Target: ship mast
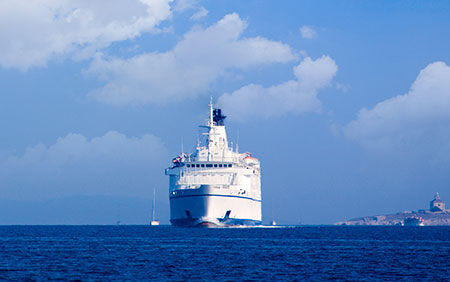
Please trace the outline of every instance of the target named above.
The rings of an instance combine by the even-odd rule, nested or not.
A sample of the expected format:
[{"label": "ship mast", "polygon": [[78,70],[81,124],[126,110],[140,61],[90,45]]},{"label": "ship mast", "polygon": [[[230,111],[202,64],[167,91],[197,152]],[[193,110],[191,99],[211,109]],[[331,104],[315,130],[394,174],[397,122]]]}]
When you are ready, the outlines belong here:
[{"label": "ship mast", "polygon": [[211,136],[213,133],[214,120],[213,113],[213,100],[211,95],[210,98],[210,104],[209,102],[210,112],[209,128],[208,141],[208,146],[207,144],[208,150],[208,156],[207,160],[210,161],[211,161],[211,155],[210,146],[212,142],[211,137]]},{"label": "ship mast", "polygon": [[209,102],[210,110],[210,118],[209,125],[211,128],[214,124],[213,117],[213,99],[211,95],[210,98],[210,104]]},{"label": "ship mast", "polygon": [[155,221],[155,198],[156,190],[154,189],[153,197],[152,212],[152,221]]},{"label": "ship mast", "polygon": [[203,150],[202,156],[198,155],[197,154],[197,158],[203,159],[207,161],[216,161],[224,158],[225,151],[228,151],[228,145],[225,127],[224,124],[224,119],[227,117],[223,115],[221,109],[214,108],[213,100],[210,96],[209,109],[209,117],[206,121],[206,125],[201,125],[200,128],[206,128],[208,132],[202,132],[201,135],[207,136],[204,146],[200,146],[200,143],[198,139],[197,146],[197,151],[199,152]]}]

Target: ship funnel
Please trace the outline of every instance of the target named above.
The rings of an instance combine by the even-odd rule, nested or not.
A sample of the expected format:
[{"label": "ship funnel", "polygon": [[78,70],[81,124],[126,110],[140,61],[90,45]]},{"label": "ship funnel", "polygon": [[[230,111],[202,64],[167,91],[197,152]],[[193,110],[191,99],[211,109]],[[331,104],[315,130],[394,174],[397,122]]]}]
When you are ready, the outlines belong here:
[{"label": "ship funnel", "polygon": [[226,117],[222,114],[222,110],[217,108],[214,108],[213,111],[213,120],[215,124],[215,125],[219,126],[223,126],[224,125],[224,121]]}]

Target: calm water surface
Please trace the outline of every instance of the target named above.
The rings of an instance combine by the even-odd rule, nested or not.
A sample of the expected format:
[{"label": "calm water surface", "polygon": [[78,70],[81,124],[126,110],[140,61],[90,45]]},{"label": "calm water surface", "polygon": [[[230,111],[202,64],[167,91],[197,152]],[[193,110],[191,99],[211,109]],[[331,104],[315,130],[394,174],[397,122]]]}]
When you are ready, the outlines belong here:
[{"label": "calm water surface", "polygon": [[0,280],[23,281],[177,281],[195,280],[199,281],[322,281],[326,280],[343,281],[450,281],[450,227],[339,227],[327,226],[284,228],[186,229],[163,226],[0,226]]}]

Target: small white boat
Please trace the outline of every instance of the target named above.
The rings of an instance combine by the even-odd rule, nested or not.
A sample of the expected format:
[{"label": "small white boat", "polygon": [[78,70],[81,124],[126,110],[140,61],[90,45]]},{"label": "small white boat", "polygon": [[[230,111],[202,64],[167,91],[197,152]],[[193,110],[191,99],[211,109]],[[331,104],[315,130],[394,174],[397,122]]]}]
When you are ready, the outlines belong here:
[{"label": "small white boat", "polygon": [[161,225],[159,221],[155,219],[155,210],[156,200],[155,196],[156,192],[154,188],[153,202],[152,207],[152,220],[150,221],[150,225],[155,226]]}]

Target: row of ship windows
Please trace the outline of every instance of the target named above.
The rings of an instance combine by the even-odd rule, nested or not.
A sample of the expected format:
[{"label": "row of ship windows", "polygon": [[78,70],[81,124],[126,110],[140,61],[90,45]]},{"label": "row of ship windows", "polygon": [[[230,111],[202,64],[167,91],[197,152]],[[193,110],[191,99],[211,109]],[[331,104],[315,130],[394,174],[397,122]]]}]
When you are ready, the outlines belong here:
[{"label": "row of ship windows", "polygon": [[216,167],[214,168],[220,167],[218,168],[227,167],[232,167],[232,164],[186,164],[187,167],[197,168],[201,168],[208,167],[206,168]]}]

